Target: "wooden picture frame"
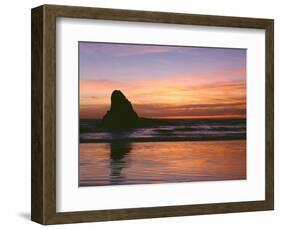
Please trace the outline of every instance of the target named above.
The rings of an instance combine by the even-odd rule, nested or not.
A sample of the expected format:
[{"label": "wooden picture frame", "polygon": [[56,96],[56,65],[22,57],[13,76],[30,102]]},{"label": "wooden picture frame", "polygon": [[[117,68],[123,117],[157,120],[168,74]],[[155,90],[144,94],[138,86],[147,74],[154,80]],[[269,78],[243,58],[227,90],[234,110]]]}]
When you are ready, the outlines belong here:
[{"label": "wooden picture frame", "polygon": [[[273,72],[274,66],[274,20],[266,19],[231,17],[187,14],[123,10],[96,8],[50,5],[45,5],[32,9],[32,130],[32,190],[31,220],[43,224],[57,224],[83,222],[135,219],[207,214],[270,210],[274,209],[274,90],[274,77]],[[187,205],[156,207],[103,210],[96,211],[56,212],[56,21],[56,17],[66,17],[91,19],[114,20],[137,22],[162,23],[213,26],[264,29],[266,38],[265,64],[266,68],[266,132],[265,175],[266,179],[265,186],[265,200],[261,201],[236,202],[224,203]]]}]

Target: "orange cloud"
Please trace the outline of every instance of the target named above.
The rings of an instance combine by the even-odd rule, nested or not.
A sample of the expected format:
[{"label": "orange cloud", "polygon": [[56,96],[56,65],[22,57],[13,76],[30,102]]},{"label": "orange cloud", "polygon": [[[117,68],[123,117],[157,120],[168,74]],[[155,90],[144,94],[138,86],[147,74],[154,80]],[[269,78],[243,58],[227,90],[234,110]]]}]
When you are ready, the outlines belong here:
[{"label": "orange cloud", "polygon": [[[216,117],[220,116],[227,117],[246,117],[246,82],[244,81],[222,83],[218,84],[198,85],[194,84],[188,87],[189,86],[174,84],[176,85],[161,82],[162,84],[157,87],[152,83],[147,81],[147,87],[143,86],[138,82],[123,84],[121,88],[117,87],[118,83],[107,82],[103,81],[90,81],[89,83],[85,82],[81,82],[82,89],[84,90],[80,100],[80,116],[83,118],[101,118],[109,108],[110,104],[110,96],[112,91],[117,88],[123,90],[129,100],[133,103],[134,107],[139,114],[144,117],[162,117],[192,117],[209,116]],[[84,96],[90,93],[95,86],[98,90],[103,89],[103,94],[97,94],[94,96]]]}]

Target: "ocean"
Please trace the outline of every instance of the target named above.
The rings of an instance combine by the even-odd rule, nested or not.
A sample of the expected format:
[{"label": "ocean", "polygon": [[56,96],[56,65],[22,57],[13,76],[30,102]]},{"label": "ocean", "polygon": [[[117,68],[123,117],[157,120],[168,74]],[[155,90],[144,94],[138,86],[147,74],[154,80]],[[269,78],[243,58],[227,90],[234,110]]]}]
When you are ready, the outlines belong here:
[{"label": "ocean", "polygon": [[246,139],[246,119],[170,119],[168,120],[164,120],[152,126],[143,128],[118,130],[112,130],[99,127],[100,120],[80,120],[80,143],[90,143],[94,142],[99,143],[103,142],[120,141],[122,140],[134,142],[157,141],[176,141],[207,140],[229,140]]}]

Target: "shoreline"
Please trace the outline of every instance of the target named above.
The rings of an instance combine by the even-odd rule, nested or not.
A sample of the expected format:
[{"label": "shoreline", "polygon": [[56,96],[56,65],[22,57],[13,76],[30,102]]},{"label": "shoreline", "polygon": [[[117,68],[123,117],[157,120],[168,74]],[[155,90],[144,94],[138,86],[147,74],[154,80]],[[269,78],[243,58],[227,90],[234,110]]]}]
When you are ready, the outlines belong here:
[{"label": "shoreline", "polygon": [[106,143],[125,142],[123,143],[132,142],[176,142],[185,141],[183,142],[192,141],[229,141],[234,140],[232,141],[239,140],[245,140],[246,142],[246,135],[244,136],[238,136],[218,137],[181,137],[183,138],[178,137],[172,138],[173,137],[165,138],[158,138],[160,137],[154,138],[156,137],[148,138],[132,138],[120,139],[110,140],[94,139],[90,139],[84,140],[86,139],[80,139],[79,144],[94,143]]}]

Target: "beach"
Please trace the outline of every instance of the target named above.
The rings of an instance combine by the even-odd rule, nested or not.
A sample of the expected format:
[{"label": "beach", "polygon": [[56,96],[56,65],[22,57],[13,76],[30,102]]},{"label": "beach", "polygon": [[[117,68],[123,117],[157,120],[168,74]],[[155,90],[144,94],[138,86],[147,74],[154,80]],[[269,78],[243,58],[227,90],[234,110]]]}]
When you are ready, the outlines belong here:
[{"label": "beach", "polygon": [[85,186],[136,184],[168,183],[181,182],[207,181],[230,180],[239,180],[246,179],[246,140],[233,140],[231,141],[204,141],[150,142],[124,142],[102,143],[88,143],[80,144],[80,159],[79,186]]}]

